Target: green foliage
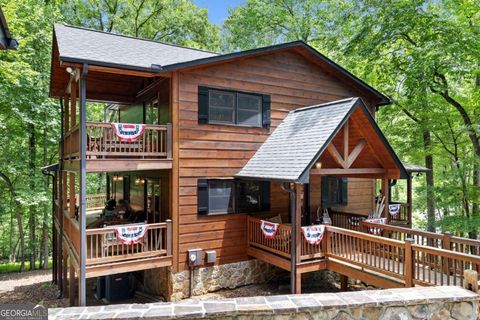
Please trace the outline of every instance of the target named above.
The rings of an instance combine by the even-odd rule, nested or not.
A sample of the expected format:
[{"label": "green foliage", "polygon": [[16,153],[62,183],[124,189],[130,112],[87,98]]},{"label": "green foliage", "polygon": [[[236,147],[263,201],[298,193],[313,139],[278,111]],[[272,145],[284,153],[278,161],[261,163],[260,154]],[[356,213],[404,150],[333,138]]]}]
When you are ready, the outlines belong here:
[{"label": "green foliage", "polygon": [[[476,81],[480,74],[480,5],[478,1],[428,0],[371,0],[337,1],[293,0],[248,0],[245,5],[232,10],[224,25],[224,47],[230,50],[244,49],[291,40],[302,39],[390,97],[395,103],[391,106],[381,108],[376,119],[403,161],[424,164],[427,155],[433,156],[434,186],[427,186],[423,177],[415,178],[414,206],[416,214],[415,222],[419,226],[426,227],[427,196],[436,200],[435,212],[439,227],[465,236],[469,233],[474,236],[480,231],[478,206],[480,191],[479,182],[475,182],[475,174],[479,172],[480,154],[475,152],[475,142],[480,134],[480,91]],[[425,132],[431,135],[431,143],[426,145],[423,137]]]}]

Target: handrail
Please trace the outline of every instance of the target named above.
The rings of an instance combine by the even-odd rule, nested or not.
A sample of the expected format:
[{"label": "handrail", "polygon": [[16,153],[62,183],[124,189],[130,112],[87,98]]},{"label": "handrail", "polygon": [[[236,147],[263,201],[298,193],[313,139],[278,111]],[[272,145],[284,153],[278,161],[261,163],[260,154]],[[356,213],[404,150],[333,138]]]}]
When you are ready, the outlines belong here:
[{"label": "handrail", "polygon": [[128,245],[119,240],[116,233],[115,228],[120,226],[124,227],[133,226],[144,225],[144,223],[140,223],[112,226],[107,226],[103,228],[87,229],[86,234],[87,241],[86,252],[87,265],[110,263],[136,259],[141,259],[150,257],[167,256],[171,256],[172,252],[172,233],[171,220],[167,220],[166,222],[146,224],[147,228],[143,237],[138,243]]},{"label": "handrail", "polygon": [[[463,285],[464,279],[464,271],[468,269],[480,271],[480,257],[461,252],[457,252],[446,248],[439,248],[431,246],[416,244],[414,239],[408,237],[403,239],[393,239],[362,232],[331,226],[325,226],[325,232],[322,242],[318,247],[322,255],[308,258],[311,259],[326,258],[340,261],[395,278],[403,282],[406,287],[410,287],[416,284],[425,285]],[[278,246],[278,239],[282,239],[283,235],[275,239],[265,239],[261,233],[259,226],[260,220],[248,216],[248,244],[253,247],[290,259],[289,251],[285,250]],[[397,231],[405,228],[371,223],[364,223],[361,227],[390,228]],[[289,231],[290,227],[286,225],[280,225],[278,230]],[[440,240],[444,235],[433,234]],[[289,236],[284,243],[290,244]],[[432,233],[424,232],[431,237]]]},{"label": "handrail", "polygon": [[432,232],[413,229],[397,226],[386,224],[379,224],[366,221],[361,221],[361,230],[365,231],[369,228],[374,228],[383,229],[383,237],[394,238],[398,240],[403,240],[409,237],[413,238],[416,245],[421,245],[449,250],[456,252],[460,252],[476,255],[480,255],[480,240],[471,239],[454,236],[448,233],[441,234]]},{"label": "handrail", "polygon": [[[172,155],[172,129],[171,124],[161,125],[146,124],[145,129],[142,135],[138,140],[131,142],[121,141],[116,135],[110,123],[96,122],[86,122],[87,137],[86,146],[86,155],[89,159],[93,158],[97,159],[125,157],[142,158],[154,158],[171,159]],[[64,135],[66,159],[71,159],[79,156],[79,139],[80,127],[77,125]]]}]

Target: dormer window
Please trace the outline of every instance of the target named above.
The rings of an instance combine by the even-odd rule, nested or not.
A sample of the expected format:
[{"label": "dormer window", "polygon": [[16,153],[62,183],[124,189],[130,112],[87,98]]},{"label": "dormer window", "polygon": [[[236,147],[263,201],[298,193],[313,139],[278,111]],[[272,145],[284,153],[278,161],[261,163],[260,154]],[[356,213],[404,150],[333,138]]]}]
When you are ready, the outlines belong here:
[{"label": "dormer window", "polygon": [[231,125],[253,127],[264,127],[268,128],[270,125],[270,96],[254,93],[249,93],[230,90],[210,88],[206,87],[199,87],[198,91],[199,115],[199,123],[209,124]]}]

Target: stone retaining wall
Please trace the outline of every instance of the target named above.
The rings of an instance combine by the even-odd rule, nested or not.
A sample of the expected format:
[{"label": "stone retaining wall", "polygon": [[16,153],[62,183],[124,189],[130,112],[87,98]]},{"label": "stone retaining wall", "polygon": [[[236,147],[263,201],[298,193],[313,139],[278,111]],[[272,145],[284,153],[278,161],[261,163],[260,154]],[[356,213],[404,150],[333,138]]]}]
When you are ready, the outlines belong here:
[{"label": "stone retaining wall", "polygon": [[244,320],[255,319],[314,319],[357,320],[372,319],[387,320],[442,319],[473,320],[478,319],[479,314],[478,310],[479,296],[471,292],[458,287],[419,287],[413,288],[332,293],[269,296],[265,297],[248,297],[222,300],[186,301],[175,303],[160,303],[104,306],[100,307],[79,307],[49,310],[49,319],[59,320],[74,319],[123,319],[127,320],[140,319],[152,320],[157,319],[240,319]]},{"label": "stone retaining wall", "polygon": [[[192,295],[195,296],[224,289],[233,289],[237,287],[253,284],[263,283],[270,277],[275,276],[277,268],[260,260],[248,260],[235,263],[226,264],[209,267],[198,268],[194,270],[193,285]],[[190,288],[190,271],[183,271],[172,274],[172,293],[168,300],[177,301],[188,297]]]}]

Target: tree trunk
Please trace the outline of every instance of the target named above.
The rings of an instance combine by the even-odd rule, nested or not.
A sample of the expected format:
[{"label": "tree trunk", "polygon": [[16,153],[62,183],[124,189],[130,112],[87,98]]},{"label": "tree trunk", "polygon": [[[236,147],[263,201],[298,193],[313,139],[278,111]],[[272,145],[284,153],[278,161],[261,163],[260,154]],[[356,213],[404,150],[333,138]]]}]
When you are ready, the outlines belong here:
[{"label": "tree trunk", "polygon": [[[30,175],[29,179],[30,183],[30,192],[35,195],[35,173],[36,159],[35,136],[35,127],[33,123],[28,123],[29,139],[29,169]],[[35,269],[36,248],[35,229],[36,228],[35,221],[35,205],[30,205],[29,210],[29,238],[30,260],[30,271]]]},{"label": "tree trunk", "polygon": [[[40,262],[42,269],[48,269],[49,251],[49,223],[48,225],[49,217],[49,211],[51,211],[47,202],[44,207],[43,221],[42,228],[42,244],[41,253],[42,251]],[[47,160],[47,130],[46,125],[43,129],[43,160],[44,166],[48,165]],[[44,178],[44,192],[49,195],[49,176],[45,175]],[[44,121],[46,122],[47,118],[45,113]]]},{"label": "tree trunk", "polygon": [[426,172],[427,196],[427,230],[431,232],[435,232],[435,201],[434,182],[433,161],[433,157],[431,153],[431,135],[429,130],[425,129],[423,131],[423,140],[425,155],[425,166],[430,170]]},{"label": "tree trunk", "polygon": [[11,195],[15,202],[16,217],[19,231],[20,246],[19,251],[19,255],[21,263],[20,268],[20,272],[24,271],[25,266],[24,255],[25,246],[24,239],[24,234],[22,216],[22,207],[21,203],[13,186],[9,177],[2,172],[0,172],[0,177],[4,180]]}]

